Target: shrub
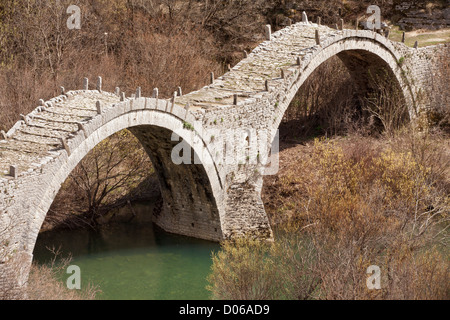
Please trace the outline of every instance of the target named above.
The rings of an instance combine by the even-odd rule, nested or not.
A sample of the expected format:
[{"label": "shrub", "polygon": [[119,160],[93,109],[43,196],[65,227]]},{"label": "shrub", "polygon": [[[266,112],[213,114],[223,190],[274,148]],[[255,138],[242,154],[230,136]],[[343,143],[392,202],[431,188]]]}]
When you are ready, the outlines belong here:
[{"label": "shrub", "polygon": [[277,289],[278,285],[276,276],[277,272],[274,266],[274,262],[268,254],[270,246],[262,242],[243,239],[242,238],[232,242],[224,242],[222,245],[222,250],[212,256],[213,259],[212,272],[209,277],[210,286],[207,287],[212,293],[214,299],[253,300],[268,300],[277,298]]},{"label": "shrub", "polygon": [[[265,188],[270,189],[270,198],[264,192],[264,199],[276,236],[273,246],[265,249],[264,272],[262,266],[253,265],[249,269],[247,260],[263,261],[247,254],[253,250],[252,246],[240,247],[239,255],[234,254],[233,246],[225,246],[215,259],[210,280],[216,298],[236,297],[231,278],[223,271],[218,282],[216,265],[232,266],[243,274],[251,271],[253,282],[240,284],[248,286],[243,291],[259,285],[254,281],[262,281],[266,287],[273,284],[271,296],[281,299],[449,299],[448,235],[448,216],[450,205],[448,194],[448,170],[441,169],[448,161],[448,155],[442,155],[441,137],[417,135],[408,132],[389,139],[378,140],[374,138],[353,137],[349,139],[316,139],[312,144],[295,148],[286,155],[290,162],[284,163],[278,177],[266,179]],[[367,269],[372,264],[381,268],[381,290],[369,290],[366,285]],[[298,175],[298,168],[302,168],[302,173]]]}]

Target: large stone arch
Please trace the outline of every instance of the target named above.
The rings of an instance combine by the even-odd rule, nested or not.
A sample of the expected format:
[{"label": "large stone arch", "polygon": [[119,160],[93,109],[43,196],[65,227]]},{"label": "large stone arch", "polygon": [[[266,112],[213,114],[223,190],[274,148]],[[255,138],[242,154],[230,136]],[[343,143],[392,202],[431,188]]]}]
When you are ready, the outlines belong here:
[{"label": "large stone arch", "polygon": [[[40,229],[50,207],[62,184],[77,165],[97,144],[117,132],[128,128],[138,138],[149,155],[155,167],[159,172],[161,191],[165,203],[161,214],[155,218],[155,222],[161,227],[169,232],[220,242],[224,237],[222,229],[224,212],[222,205],[223,199],[223,187],[213,160],[209,155],[201,135],[191,128],[185,128],[185,121],[171,113],[153,109],[126,110],[127,111],[109,119],[99,115],[99,121],[92,121],[80,130],[70,144],[66,141],[66,148],[58,152],[58,156],[35,172],[22,176],[20,183],[16,179],[9,180],[9,186],[3,191],[6,195],[13,192],[9,205],[0,216],[2,224],[2,240],[0,268],[0,285],[7,290],[15,290],[22,287],[25,283],[32,260],[32,254]],[[177,165],[172,162],[171,151],[181,141],[191,148],[193,157],[205,161]],[[6,203],[2,197],[2,204]]]},{"label": "large stone arch", "polygon": [[[61,186],[78,163],[99,143],[113,134],[124,129],[130,129],[139,139],[148,153],[158,172],[162,194],[166,204],[164,211],[157,223],[163,228],[171,232],[212,240],[222,240],[220,220],[222,191],[219,179],[212,162],[201,164],[190,164],[174,165],[170,157],[172,148],[179,141],[171,141],[172,132],[188,143],[194,139],[198,142],[191,145],[194,153],[202,153],[203,142],[200,137],[190,130],[183,128],[183,122],[169,113],[165,113],[154,110],[135,110],[121,115],[102,125],[95,130],[74,149],[65,158],[42,193],[41,202],[34,208],[29,209],[36,212],[36,218],[32,220],[29,229],[27,242],[30,249],[36,240],[38,232],[53,201]],[[182,195],[187,193],[188,199]],[[177,198],[176,202],[171,199]]]},{"label": "large stone arch", "polygon": [[[393,80],[402,94],[407,107],[410,119],[415,119],[418,107],[411,86],[400,63],[402,56],[386,38],[376,33],[369,31],[344,30],[338,35],[324,35],[320,44],[314,46],[295,63],[284,63],[283,71],[280,78],[272,79],[261,96],[259,104],[264,106],[265,114],[264,118],[266,127],[269,127],[272,134],[266,149],[271,148],[277,135],[277,131],[285,113],[295,96],[305,82],[318,67],[332,57],[336,56],[341,59],[348,69],[351,75],[358,78],[354,80],[361,85],[366,81],[368,68],[383,68]],[[258,187],[253,190],[255,198],[260,202],[263,182],[263,175],[256,179]],[[364,72],[357,73],[360,67]]]}]

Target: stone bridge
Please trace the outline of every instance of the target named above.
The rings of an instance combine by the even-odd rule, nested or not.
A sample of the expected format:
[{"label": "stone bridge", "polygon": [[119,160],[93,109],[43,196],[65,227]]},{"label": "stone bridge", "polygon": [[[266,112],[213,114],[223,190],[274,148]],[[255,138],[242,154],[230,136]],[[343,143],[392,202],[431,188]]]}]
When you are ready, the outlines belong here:
[{"label": "stone bridge", "polygon": [[[430,99],[419,99],[429,84],[429,76],[438,68],[433,61],[436,51],[448,51],[448,46],[437,46],[425,48],[409,48],[401,43],[394,43],[374,31],[340,30],[308,22],[305,14],[304,21],[272,33],[266,25],[266,39],[227,73],[215,79],[212,73],[210,84],[197,91],[183,95],[180,89],[169,99],[161,99],[156,88],[150,97],[142,97],[139,87],[131,97],[127,97],[118,88],[112,93],[102,91],[101,77],[92,86],[84,79],[83,90],[66,91],[62,88],[61,95],[48,101],[41,101],[38,107],[19,121],[6,133],[0,133],[0,288],[4,292],[9,288],[20,288],[25,282],[32,259],[32,254],[39,231],[49,209],[62,184],[77,165],[98,143],[120,130],[128,129],[138,138],[149,155],[158,174],[164,205],[161,214],[154,217],[155,223],[170,232],[216,241],[244,235],[272,239],[272,232],[260,195],[272,144],[283,115],[297,91],[316,68],[332,56],[338,56],[345,64],[362,91],[367,89],[368,71],[385,68],[401,90],[408,105],[410,118],[415,118],[420,110],[432,107]],[[173,160],[174,151],[183,140],[195,152],[189,158],[199,160],[192,163],[177,164]],[[227,161],[227,154],[240,154],[232,161]],[[253,148],[251,142],[257,141],[259,148]],[[273,169],[274,159],[268,167]]]}]

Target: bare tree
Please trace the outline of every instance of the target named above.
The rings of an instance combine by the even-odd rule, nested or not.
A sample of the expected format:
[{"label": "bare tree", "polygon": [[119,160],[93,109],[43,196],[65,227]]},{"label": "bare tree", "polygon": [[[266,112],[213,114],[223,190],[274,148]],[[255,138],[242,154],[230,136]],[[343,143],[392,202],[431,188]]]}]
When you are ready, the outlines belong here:
[{"label": "bare tree", "polygon": [[382,69],[377,73],[369,73],[370,77],[370,83],[373,90],[363,99],[364,109],[381,121],[384,131],[389,134],[393,133],[397,129],[406,123],[408,116],[406,104],[401,90],[393,77],[389,75],[387,70]]},{"label": "bare tree", "polygon": [[[87,225],[94,228],[98,225],[98,219],[115,205],[119,206],[134,196],[133,192],[153,171],[149,158],[137,140],[129,131],[125,130],[118,133],[100,143],[84,158],[72,172],[62,188],[49,211],[46,221],[55,224],[65,224],[69,227]],[[72,215],[67,216],[67,211],[72,211]]]}]

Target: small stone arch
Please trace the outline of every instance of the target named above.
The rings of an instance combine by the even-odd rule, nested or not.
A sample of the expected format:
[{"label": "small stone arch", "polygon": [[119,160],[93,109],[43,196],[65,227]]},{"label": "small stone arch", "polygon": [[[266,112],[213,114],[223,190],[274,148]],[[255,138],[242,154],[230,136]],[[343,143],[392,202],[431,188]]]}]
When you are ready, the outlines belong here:
[{"label": "small stone arch", "polygon": [[274,122],[273,128],[278,128],[285,113],[295,95],[302,85],[315,70],[320,65],[333,56],[338,56],[346,66],[352,76],[359,76],[359,81],[364,81],[364,74],[358,74],[357,66],[353,69],[350,63],[355,63],[362,67],[363,63],[369,66],[376,66],[385,68],[398,85],[408,108],[408,112],[410,119],[414,119],[417,113],[415,99],[408,81],[399,63],[400,55],[384,37],[371,32],[346,30],[342,36],[337,38],[330,42],[316,47],[316,51],[303,59],[298,76],[290,85],[286,93],[280,100],[281,102],[276,112],[276,117],[278,121]]}]

